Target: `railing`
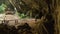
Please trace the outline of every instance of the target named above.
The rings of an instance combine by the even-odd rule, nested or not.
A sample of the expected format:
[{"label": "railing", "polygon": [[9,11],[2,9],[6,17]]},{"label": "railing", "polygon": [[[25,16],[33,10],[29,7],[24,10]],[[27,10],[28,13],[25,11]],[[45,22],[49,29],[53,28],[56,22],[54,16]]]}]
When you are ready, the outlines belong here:
[{"label": "railing", "polygon": [[16,25],[18,22],[18,20],[0,20],[0,24],[3,24],[1,23],[6,24],[7,24],[11,21],[14,21]]}]

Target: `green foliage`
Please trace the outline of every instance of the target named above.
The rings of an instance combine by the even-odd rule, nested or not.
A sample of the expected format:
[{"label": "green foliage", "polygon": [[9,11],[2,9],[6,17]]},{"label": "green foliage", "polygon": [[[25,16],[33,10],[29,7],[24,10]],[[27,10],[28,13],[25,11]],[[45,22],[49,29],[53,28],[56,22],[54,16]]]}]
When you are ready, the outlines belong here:
[{"label": "green foliage", "polygon": [[19,17],[22,18],[29,18],[29,16],[28,16],[23,13],[21,15],[19,12]]},{"label": "green foliage", "polygon": [[0,7],[0,13],[3,13],[5,10],[7,6],[5,4],[1,4]]}]

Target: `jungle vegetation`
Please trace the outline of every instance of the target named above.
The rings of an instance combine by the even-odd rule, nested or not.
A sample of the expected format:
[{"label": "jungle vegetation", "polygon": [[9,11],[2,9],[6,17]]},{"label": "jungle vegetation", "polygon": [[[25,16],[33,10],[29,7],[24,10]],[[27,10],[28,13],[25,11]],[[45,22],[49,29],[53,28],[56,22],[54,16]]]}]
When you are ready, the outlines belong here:
[{"label": "jungle vegetation", "polygon": [[[35,18],[35,19],[41,19],[42,17],[45,17],[45,19],[43,20],[43,24],[46,28],[47,29],[48,33],[44,30],[44,28],[42,28],[42,30],[44,33],[41,33],[41,31],[38,31],[38,33],[34,33],[34,34],[59,34],[59,27],[57,26],[58,25],[57,19],[58,17],[57,17],[57,13],[58,11],[57,11],[57,7],[60,6],[60,0],[0,0],[0,13],[4,13],[4,12],[6,8],[10,8],[12,11],[17,12],[18,14],[21,18]],[[10,34],[17,34],[17,33],[14,33],[14,32],[18,32],[18,31],[22,30],[22,31],[19,33],[18,34],[20,34],[23,31],[24,32],[23,30],[24,28],[23,28],[27,24],[24,25],[19,27],[21,27],[20,30],[19,30],[19,28],[16,30],[15,27],[11,27],[11,29],[9,30],[9,28],[6,26],[5,30],[3,30],[4,29],[4,26],[2,25],[3,27],[0,26],[0,30],[1,32],[5,32],[6,33],[6,31],[5,30],[9,31],[7,32],[7,34],[8,34],[8,32],[10,32],[10,30],[12,31]],[[28,34],[30,33],[30,34],[33,34],[30,29],[31,29],[28,25],[26,27],[28,27],[27,29],[25,28],[26,32],[30,32]],[[42,26],[40,26],[40,24],[39,24],[39,27],[42,27]],[[47,18],[47,21],[46,21]],[[41,29],[38,29],[41,30]],[[29,29],[27,30],[27,29]],[[3,29],[2,29],[3,28]],[[23,28],[23,29],[22,28]],[[8,29],[8,30],[7,30]],[[3,31],[2,30],[3,30]],[[14,30],[15,30],[15,31]],[[28,30],[29,30],[29,31]],[[4,34],[4,33],[3,33]],[[22,33],[23,34],[23,33]],[[27,34],[27,33],[26,33]]]}]

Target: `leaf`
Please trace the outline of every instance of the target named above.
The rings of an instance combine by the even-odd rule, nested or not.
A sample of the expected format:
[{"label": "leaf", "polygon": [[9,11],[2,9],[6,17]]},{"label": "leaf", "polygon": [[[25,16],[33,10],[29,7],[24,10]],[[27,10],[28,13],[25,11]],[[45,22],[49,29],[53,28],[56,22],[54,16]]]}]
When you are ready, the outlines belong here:
[{"label": "leaf", "polygon": [[0,7],[0,13],[3,13],[5,10],[7,6],[4,4],[3,3]]}]

